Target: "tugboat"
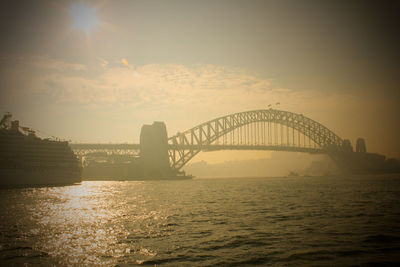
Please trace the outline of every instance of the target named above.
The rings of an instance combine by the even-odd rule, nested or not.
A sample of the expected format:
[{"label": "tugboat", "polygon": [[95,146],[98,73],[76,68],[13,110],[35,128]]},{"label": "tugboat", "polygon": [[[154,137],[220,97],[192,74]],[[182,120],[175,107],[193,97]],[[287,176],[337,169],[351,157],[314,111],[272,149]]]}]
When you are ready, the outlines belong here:
[{"label": "tugboat", "polygon": [[54,140],[50,139],[42,139],[36,136],[36,132],[29,128],[20,126],[18,120],[11,121],[12,113],[6,113],[0,121],[0,185],[52,185],[80,183],[82,169],[80,161],[71,149],[67,141]]}]

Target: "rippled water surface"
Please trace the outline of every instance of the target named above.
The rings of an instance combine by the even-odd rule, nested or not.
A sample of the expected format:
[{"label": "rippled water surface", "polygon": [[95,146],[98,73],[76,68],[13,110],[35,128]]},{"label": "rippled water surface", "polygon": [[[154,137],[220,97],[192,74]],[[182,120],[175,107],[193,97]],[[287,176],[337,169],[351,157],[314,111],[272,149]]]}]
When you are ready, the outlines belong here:
[{"label": "rippled water surface", "polygon": [[84,182],[80,185],[59,187],[21,188],[0,188],[0,264],[81,265],[112,265],[127,266],[136,264],[181,266],[250,265],[365,265],[380,263],[395,264],[400,262],[400,176],[372,177],[317,177],[234,179],[198,179],[182,181],[168,181]]}]

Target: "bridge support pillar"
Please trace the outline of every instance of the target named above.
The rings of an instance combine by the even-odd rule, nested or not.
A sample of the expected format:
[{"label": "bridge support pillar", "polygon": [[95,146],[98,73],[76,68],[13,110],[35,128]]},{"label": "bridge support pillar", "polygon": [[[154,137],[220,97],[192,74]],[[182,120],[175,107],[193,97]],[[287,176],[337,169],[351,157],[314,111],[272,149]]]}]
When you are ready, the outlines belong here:
[{"label": "bridge support pillar", "polygon": [[167,178],[172,176],[172,172],[169,164],[168,145],[168,140],[166,126],[164,122],[155,122],[151,125],[143,125],[141,129],[140,138],[140,165],[142,172],[143,177],[148,178],[158,179]]}]

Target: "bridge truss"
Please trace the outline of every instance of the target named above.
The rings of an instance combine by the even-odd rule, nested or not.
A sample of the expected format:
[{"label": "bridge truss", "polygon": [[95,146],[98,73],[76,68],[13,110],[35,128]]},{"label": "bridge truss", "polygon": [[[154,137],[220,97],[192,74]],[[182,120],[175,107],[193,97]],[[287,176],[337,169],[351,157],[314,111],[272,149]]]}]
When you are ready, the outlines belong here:
[{"label": "bridge truss", "polygon": [[84,143],[83,144],[77,143],[71,143],[70,146],[75,153],[77,155],[81,157],[90,154],[99,153],[124,155],[139,156],[140,146],[139,144],[114,144],[88,143],[90,144]]},{"label": "bridge truss", "polygon": [[262,150],[295,151],[315,153],[326,153],[327,149],[332,147],[339,148],[343,146],[343,141],[340,137],[323,125],[303,115],[281,110],[269,109],[265,110],[256,110],[232,114],[225,116],[203,123],[188,130],[171,137],[168,139],[170,164],[172,169],[177,170],[181,169],[185,164],[202,150],[221,150],[225,149],[240,150]]}]

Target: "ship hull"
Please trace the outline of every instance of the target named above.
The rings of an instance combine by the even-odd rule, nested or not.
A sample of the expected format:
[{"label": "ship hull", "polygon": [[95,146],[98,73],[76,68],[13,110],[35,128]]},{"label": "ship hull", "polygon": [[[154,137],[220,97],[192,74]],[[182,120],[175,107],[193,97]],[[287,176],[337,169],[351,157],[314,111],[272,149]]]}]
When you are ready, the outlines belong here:
[{"label": "ship hull", "polygon": [[79,183],[81,182],[80,171],[78,170],[74,171],[70,170],[55,169],[33,170],[9,169],[0,169],[0,186],[25,185],[62,185]]},{"label": "ship hull", "polygon": [[73,184],[81,181],[81,162],[71,149],[66,141],[53,140],[49,139],[42,139],[30,132],[27,136],[19,131],[18,121],[13,121],[13,127],[9,128],[4,126],[0,127],[0,185],[42,185]]}]

